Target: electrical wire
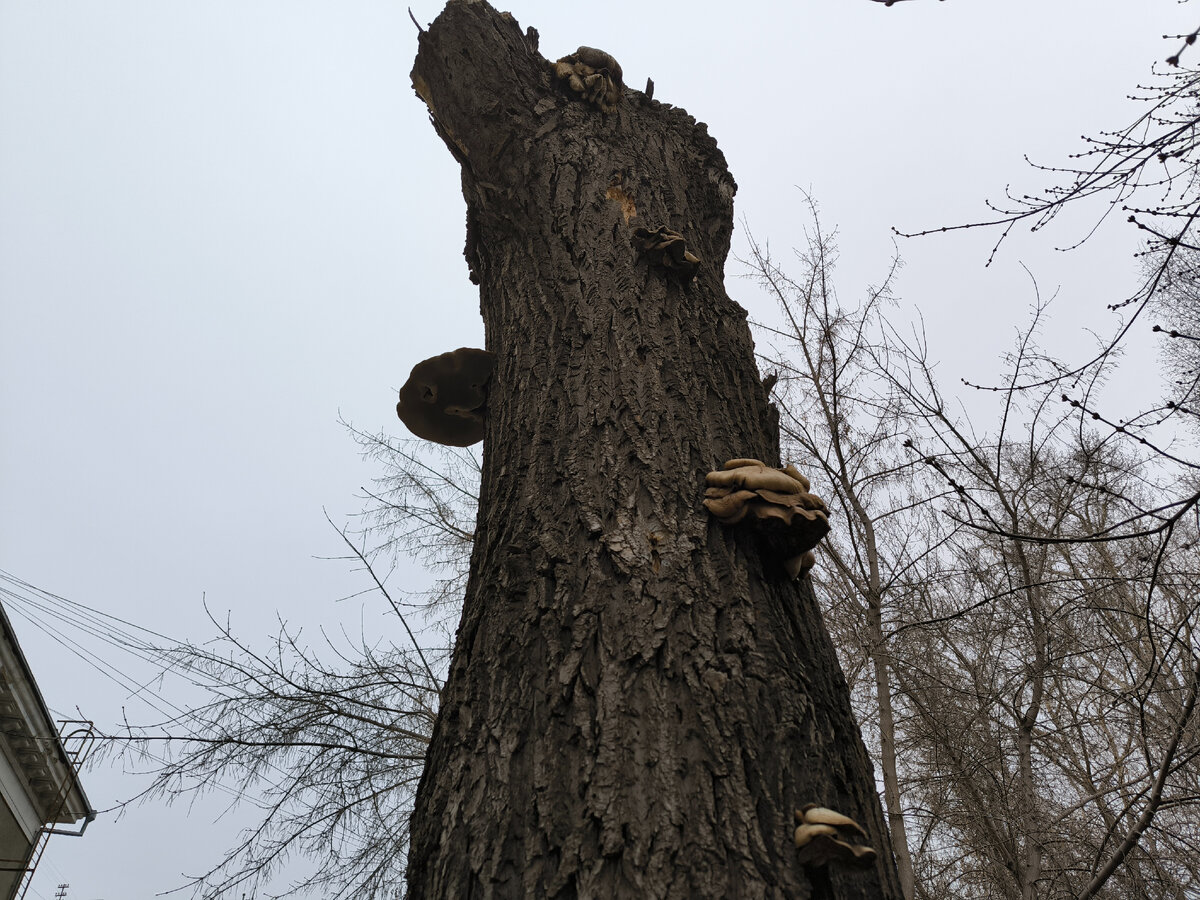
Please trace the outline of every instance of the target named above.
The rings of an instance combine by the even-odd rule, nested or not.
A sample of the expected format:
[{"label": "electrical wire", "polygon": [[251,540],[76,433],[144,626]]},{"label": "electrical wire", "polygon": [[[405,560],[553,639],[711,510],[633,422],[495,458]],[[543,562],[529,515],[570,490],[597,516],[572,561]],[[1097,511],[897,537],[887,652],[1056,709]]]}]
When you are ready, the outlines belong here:
[{"label": "electrical wire", "polygon": [[[167,719],[177,722],[191,712],[149,686],[169,673],[197,688],[209,692],[224,685],[215,675],[176,665],[167,650],[189,646],[164,634],[37,587],[0,568],[0,602],[12,613],[39,630],[84,663]],[[159,672],[143,683],[65,632],[63,628],[73,630],[157,668]],[[247,802],[263,811],[273,809],[272,805],[214,778],[206,781],[206,787],[221,791],[239,802]],[[144,748],[138,753],[163,766],[171,765],[168,760]],[[364,848],[370,843],[366,836],[345,835],[346,842]],[[274,789],[283,791],[282,785],[264,776],[263,780]],[[103,739],[117,741],[131,740],[117,735],[99,735]],[[284,777],[288,773],[273,763],[266,765]],[[198,735],[180,735],[181,742]],[[157,639],[158,643],[151,643],[146,637]]]}]

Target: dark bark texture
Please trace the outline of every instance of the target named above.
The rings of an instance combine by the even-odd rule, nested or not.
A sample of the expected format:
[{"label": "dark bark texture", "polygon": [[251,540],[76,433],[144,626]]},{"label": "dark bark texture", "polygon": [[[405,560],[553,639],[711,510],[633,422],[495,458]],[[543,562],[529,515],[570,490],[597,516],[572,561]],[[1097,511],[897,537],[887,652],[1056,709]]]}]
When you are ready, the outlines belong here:
[{"label": "dark bark texture", "polygon": [[[745,311],[725,294],[722,271],[731,239],[734,184],[715,142],[692,116],[625,87],[616,110],[606,115],[568,88],[513,18],[479,1],[453,0],[421,37],[412,78],[438,132],[460,163],[467,208],[467,260],[480,287],[487,348],[498,360],[489,391],[476,545],[454,655],[413,816],[408,873],[411,898],[900,898],[870,763],[849,708],[847,687],[807,579],[789,581],[779,560],[760,556],[752,537],[716,524],[702,506],[705,473],[738,456],[779,464],[777,419],[758,377]],[[862,822],[880,855],[873,869],[808,872],[795,861],[793,811],[808,801],[832,807]],[[680,232],[701,263],[693,281],[648,262],[631,243],[634,230],[663,226]]]}]

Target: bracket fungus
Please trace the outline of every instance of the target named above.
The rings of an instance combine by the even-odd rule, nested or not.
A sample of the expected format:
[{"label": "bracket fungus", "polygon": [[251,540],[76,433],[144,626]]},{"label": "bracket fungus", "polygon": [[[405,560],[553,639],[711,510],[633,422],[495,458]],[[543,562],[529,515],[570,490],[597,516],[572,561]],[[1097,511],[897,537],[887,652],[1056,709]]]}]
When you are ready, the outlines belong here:
[{"label": "bracket fungus", "polygon": [[798,557],[788,559],[785,563],[788,569],[789,575],[793,578],[802,577],[808,573],[815,565],[816,559],[814,552],[810,550],[802,554]]},{"label": "bracket fungus", "polygon": [[566,82],[572,91],[581,95],[583,99],[596,106],[604,113],[612,112],[620,100],[623,85],[621,67],[611,55],[599,49],[581,46],[576,52],[560,59],[555,64],[555,72],[558,78]]},{"label": "bracket fungus", "polygon": [[807,803],[802,809],[795,812],[796,828],[794,834],[794,842],[799,851],[800,862],[807,866],[824,866],[831,862],[844,863],[852,866],[866,867],[874,863],[877,853],[873,848],[857,842],[858,838],[867,839],[867,834],[858,823],[848,817],[833,810]]},{"label": "bracket fungus", "polygon": [[778,470],[754,459],[735,459],[726,462],[722,470],[707,473],[704,507],[723,524],[732,525],[745,521],[754,527],[770,551],[782,557],[789,576],[794,579],[807,572],[815,561],[812,550],[829,531],[828,509],[822,500],[809,492],[810,482],[791,465]]},{"label": "bracket fungus", "polygon": [[419,362],[413,368],[408,379],[400,390],[396,413],[408,429],[418,437],[449,446],[469,446],[483,439],[487,385],[495,365],[495,354],[484,350],[464,347]]},{"label": "bracket fungus", "polygon": [[678,274],[686,280],[692,279],[698,270],[700,258],[688,250],[683,235],[664,226],[653,229],[639,228],[635,230],[632,241],[633,245],[654,264],[665,268]]}]

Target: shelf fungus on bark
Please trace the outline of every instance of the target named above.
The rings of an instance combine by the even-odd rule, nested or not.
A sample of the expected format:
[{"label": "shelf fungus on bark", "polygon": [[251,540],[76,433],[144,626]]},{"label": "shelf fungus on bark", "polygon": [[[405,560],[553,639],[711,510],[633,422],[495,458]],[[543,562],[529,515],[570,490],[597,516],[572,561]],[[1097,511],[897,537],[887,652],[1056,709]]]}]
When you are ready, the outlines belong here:
[{"label": "shelf fungus on bark", "polygon": [[569,88],[588,102],[596,106],[604,113],[613,112],[621,98],[623,85],[621,67],[611,55],[599,49],[581,46],[576,52],[560,59],[555,64],[555,72],[558,78],[567,82]]},{"label": "shelf fungus on bark", "polygon": [[408,379],[400,390],[396,413],[408,429],[418,437],[449,446],[469,446],[483,439],[487,385],[495,365],[495,355],[482,349],[463,347],[419,362],[413,368]]},{"label": "shelf fungus on bark", "polygon": [[816,558],[814,552],[810,550],[802,554],[798,557],[791,558],[785,561],[789,574],[793,578],[802,577],[809,573],[816,563]]},{"label": "shelf fungus on bark", "polygon": [[683,235],[664,226],[653,229],[639,228],[634,231],[632,242],[636,249],[652,263],[676,273],[686,280],[692,279],[698,270],[700,258],[688,250]]},{"label": "shelf fungus on bark", "polygon": [[877,855],[874,849],[857,841],[868,838],[867,834],[854,820],[833,810],[807,803],[802,809],[795,812],[796,828],[794,834],[794,841],[801,864],[808,866],[825,866],[832,862],[865,868],[873,864]]},{"label": "shelf fungus on bark", "polygon": [[736,459],[726,462],[722,470],[707,473],[704,507],[723,524],[732,525],[745,521],[752,525],[769,551],[783,558],[789,577],[796,578],[808,571],[815,561],[812,550],[829,531],[828,509],[822,500],[809,492],[810,482],[791,465],[778,470],[753,459]]}]

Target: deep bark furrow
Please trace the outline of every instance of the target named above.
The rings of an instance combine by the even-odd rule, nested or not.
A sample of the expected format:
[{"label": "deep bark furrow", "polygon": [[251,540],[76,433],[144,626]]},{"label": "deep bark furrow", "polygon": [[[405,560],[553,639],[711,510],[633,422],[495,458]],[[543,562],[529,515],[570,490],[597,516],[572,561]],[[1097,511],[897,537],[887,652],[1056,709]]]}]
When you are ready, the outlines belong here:
[{"label": "deep bark furrow", "polygon": [[[489,393],[479,518],[462,623],[414,814],[408,878],[413,898],[552,896],[684,898],[812,897],[809,875],[794,861],[792,809],[812,800],[861,820],[882,852],[877,870],[832,873],[837,898],[899,897],[869,763],[850,713],[848,693],[809,586],[788,581],[778,560],[760,558],[751,539],[711,522],[701,503],[705,473],[731,457],[752,456],[778,464],[778,432],[757,373],[744,311],[723,292],[723,268],[732,230],[733,183],[714,141],[686,114],[627,90],[615,113],[605,115],[563,90],[512,20],[483,3],[454,0],[421,39],[413,81],[462,167],[469,214],[468,261],[480,284],[487,348],[498,357]],[[680,230],[703,264],[689,283],[640,260],[630,237],[640,225]]]}]

